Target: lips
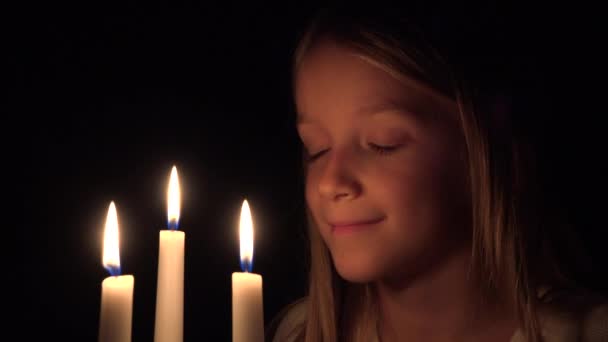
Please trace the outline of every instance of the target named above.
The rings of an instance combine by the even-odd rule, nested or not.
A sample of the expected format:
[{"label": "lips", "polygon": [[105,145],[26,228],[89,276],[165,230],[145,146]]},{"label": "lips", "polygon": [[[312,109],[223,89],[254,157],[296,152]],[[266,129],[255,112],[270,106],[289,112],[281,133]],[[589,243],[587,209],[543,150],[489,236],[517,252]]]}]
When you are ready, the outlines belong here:
[{"label": "lips", "polygon": [[376,224],[384,220],[383,216],[382,218],[367,219],[361,220],[350,220],[336,221],[330,222],[331,229],[333,233],[345,233],[354,232],[367,229],[372,227]]}]

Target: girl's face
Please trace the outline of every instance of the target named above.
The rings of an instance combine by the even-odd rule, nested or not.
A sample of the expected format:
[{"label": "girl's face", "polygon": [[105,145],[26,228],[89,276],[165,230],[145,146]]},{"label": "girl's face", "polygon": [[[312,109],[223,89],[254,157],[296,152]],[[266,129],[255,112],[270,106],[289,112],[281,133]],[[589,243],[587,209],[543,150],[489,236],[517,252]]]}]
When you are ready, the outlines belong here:
[{"label": "girl's face", "polygon": [[298,131],[307,152],[306,200],[320,234],[330,251],[337,270],[343,278],[355,282],[401,279],[412,276],[427,269],[443,256],[466,247],[470,230],[470,198],[467,184],[464,139],[459,125],[456,103],[411,80],[398,80],[347,48],[327,40],[316,45],[304,58],[297,71],[295,97],[298,113]]}]

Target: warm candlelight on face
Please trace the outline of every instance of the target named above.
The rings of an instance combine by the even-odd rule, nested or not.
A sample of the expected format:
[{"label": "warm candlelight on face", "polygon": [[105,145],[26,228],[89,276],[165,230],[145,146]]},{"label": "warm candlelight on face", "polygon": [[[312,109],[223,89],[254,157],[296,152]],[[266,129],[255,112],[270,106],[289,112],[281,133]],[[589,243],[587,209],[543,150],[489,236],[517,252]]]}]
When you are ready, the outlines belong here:
[{"label": "warm candlelight on face", "polygon": [[118,219],[115,205],[112,201],[108,211],[104,233],[103,252],[102,260],[103,266],[107,269],[111,276],[106,278],[102,283],[102,294],[99,333],[99,341],[126,342],[131,341],[132,305],[133,297],[134,277],[130,275],[126,275],[120,276],[119,240]]},{"label": "warm candlelight on face", "polygon": [[241,267],[244,272],[236,272],[232,274],[232,306],[233,328],[233,342],[264,342],[262,282],[262,277],[257,274],[251,273],[253,262],[253,239],[254,235],[253,226],[253,222],[250,209],[246,199],[242,204],[239,229]]},{"label": "warm candlelight on face", "polygon": [[175,165],[171,171],[167,193],[167,220],[168,230],[160,230],[159,243],[159,257],[156,308],[155,329],[154,338],[156,342],[179,342],[183,340],[183,303],[185,239],[185,233],[178,230],[181,204],[179,179]]}]

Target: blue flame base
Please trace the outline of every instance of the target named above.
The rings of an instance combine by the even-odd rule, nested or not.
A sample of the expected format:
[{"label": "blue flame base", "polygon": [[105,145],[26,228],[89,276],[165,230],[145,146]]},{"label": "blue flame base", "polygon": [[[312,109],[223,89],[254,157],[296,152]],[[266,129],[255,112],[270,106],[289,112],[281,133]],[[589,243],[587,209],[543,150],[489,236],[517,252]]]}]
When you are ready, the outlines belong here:
[{"label": "blue flame base", "polygon": [[252,270],[252,260],[248,259],[249,258],[245,258],[243,259],[242,259],[240,264],[241,266],[242,271],[245,272],[250,273]]},{"label": "blue flame base", "polygon": [[118,276],[122,273],[121,272],[120,266],[109,266],[105,267],[108,272],[109,272],[111,276]]},{"label": "blue flame base", "polygon": [[172,231],[178,230],[178,226],[179,224],[177,220],[169,220],[168,223],[168,230],[174,230]]}]

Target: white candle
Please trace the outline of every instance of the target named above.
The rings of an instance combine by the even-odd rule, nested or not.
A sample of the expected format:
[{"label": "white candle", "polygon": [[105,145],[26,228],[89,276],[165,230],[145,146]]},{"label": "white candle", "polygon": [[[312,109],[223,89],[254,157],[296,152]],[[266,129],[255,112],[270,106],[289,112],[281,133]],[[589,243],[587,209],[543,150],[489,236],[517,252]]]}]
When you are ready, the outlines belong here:
[{"label": "white candle", "polygon": [[253,226],[251,214],[246,199],[243,203],[241,211],[239,232],[240,238],[240,249],[241,267],[244,272],[234,272],[232,275],[232,322],[233,342],[264,342],[264,336],[263,300],[262,291],[262,277],[257,274],[251,273],[253,257]]},{"label": "white candle", "polygon": [[99,330],[99,342],[127,342],[131,341],[132,319],[132,310],[134,279],[133,275],[120,275],[119,240],[117,212],[113,201],[111,202],[108,211],[104,233],[103,260],[104,267],[110,272],[111,276],[106,278],[102,283],[102,291]]},{"label": "white candle", "polygon": [[167,196],[168,206],[168,230],[161,230],[159,240],[159,255],[157,289],[156,307],[155,330],[154,338],[155,342],[183,342],[183,308],[185,233],[177,230],[179,221],[180,207],[180,193],[178,177],[175,165],[171,172]]}]

